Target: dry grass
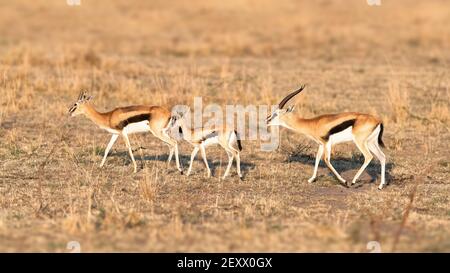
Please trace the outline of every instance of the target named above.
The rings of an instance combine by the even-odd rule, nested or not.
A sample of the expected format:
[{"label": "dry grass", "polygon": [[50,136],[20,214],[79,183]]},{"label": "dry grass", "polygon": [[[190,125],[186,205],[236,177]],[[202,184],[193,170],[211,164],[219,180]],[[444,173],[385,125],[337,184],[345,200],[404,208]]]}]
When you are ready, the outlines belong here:
[{"label": "dry grass", "polygon": [[[216,1],[198,0],[186,5],[185,1],[82,1],[81,7],[68,7],[65,1],[31,1],[1,1],[0,23],[0,251],[46,251],[65,252],[68,241],[80,241],[82,251],[341,251],[366,252],[367,241],[378,240],[385,251],[450,251],[450,206],[448,193],[450,189],[449,128],[449,42],[450,10],[446,1],[383,1],[381,7],[369,7],[364,0],[341,1],[247,0]],[[223,181],[217,178],[224,168],[226,155],[218,148],[208,148],[209,158],[215,169],[215,177],[207,180],[200,161],[195,163],[193,177],[180,176],[173,165],[166,170],[167,147],[149,135],[132,136],[132,146],[146,148],[135,152],[144,168],[134,175],[124,145],[119,141],[103,170],[97,168],[109,137],[84,118],[68,120],[65,112],[81,88],[91,90],[100,111],[127,104],[192,105],[194,96],[203,96],[204,103],[233,104],[271,104],[304,81],[309,89],[296,100],[298,113],[307,117],[341,111],[360,111],[378,114],[386,124],[385,137],[389,186],[381,192],[376,191],[380,166],[375,160],[362,177],[362,186],[348,189],[341,187],[322,164],[317,183],[310,185],[306,181],[312,172],[316,147],[304,137],[282,129],[283,142],[279,151],[268,153],[259,151],[259,142],[245,141],[242,157],[245,182],[234,177]],[[353,145],[343,144],[334,149],[333,163],[346,179],[352,178],[363,161]],[[181,150],[183,163],[186,168],[191,147],[183,143]]]}]

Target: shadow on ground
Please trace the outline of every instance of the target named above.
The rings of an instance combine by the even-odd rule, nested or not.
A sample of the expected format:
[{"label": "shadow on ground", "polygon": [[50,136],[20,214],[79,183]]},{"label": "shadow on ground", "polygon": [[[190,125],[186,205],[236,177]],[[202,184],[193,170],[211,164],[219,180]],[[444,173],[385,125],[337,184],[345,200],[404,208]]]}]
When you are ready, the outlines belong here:
[{"label": "shadow on ground", "polygon": [[[152,161],[167,162],[169,154],[165,153],[167,154],[141,156],[139,149],[133,150],[133,154],[137,163],[144,161]],[[208,163],[211,170],[212,176],[215,176],[218,168],[222,167],[223,171],[224,171],[228,163],[228,159],[226,157],[221,161],[216,159],[214,160],[208,158]],[[107,157],[118,157],[126,160],[126,165],[132,164],[128,151],[119,151],[117,152],[111,152]],[[241,156],[241,171],[244,179],[246,174],[250,170],[255,169],[255,164],[244,161]],[[190,160],[190,155],[185,155],[179,154],[179,159],[184,171],[186,171],[189,166]],[[198,161],[202,164],[199,167],[194,161],[193,172],[204,169],[203,161],[199,153],[196,157],[195,161]],[[231,171],[236,167],[236,161],[234,158],[233,165]],[[173,157],[171,163],[175,167],[175,157]],[[103,153],[98,153],[99,156],[103,156]],[[145,148],[142,153],[145,154]],[[141,168],[144,166],[141,164]]]},{"label": "shadow on ground", "polygon": [[[339,157],[331,157],[331,163],[338,173],[341,173],[349,171],[358,171],[362,166],[365,158],[361,155],[357,156],[352,156],[351,158]],[[365,170],[371,178],[369,183],[374,183],[380,175],[381,171],[381,165],[378,160],[374,158],[370,163]],[[293,155],[289,155],[286,162],[296,162],[311,166],[311,175],[314,168],[315,158],[308,155],[302,155],[297,154]],[[386,166],[386,183],[388,184],[394,179],[390,174],[391,170],[395,167],[394,163],[387,162],[385,168]],[[319,165],[319,169],[324,168],[328,170],[328,168],[322,158]],[[334,177],[334,175],[330,170],[328,175]],[[356,185],[361,184],[357,182]]]}]

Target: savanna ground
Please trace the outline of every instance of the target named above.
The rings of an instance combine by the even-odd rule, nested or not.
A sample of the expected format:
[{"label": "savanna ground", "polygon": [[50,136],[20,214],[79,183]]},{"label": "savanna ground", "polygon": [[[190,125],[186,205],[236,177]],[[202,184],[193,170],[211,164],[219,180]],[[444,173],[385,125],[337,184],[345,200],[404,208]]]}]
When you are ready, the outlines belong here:
[{"label": "savanna ground", "polygon": [[[382,6],[370,7],[365,0],[320,1],[268,0],[124,1],[81,1],[81,6],[68,6],[65,0],[15,1],[1,0],[0,8],[0,251],[65,252],[68,241],[80,241],[82,251],[272,251],[276,252],[335,251],[367,252],[368,241],[380,241],[382,251],[450,251],[450,150],[450,91],[450,7],[445,0],[419,1],[382,0]],[[67,111],[81,89],[89,90],[99,111],[132,104],[155,104],[170,107],[176,104],[192,105],[194,96],[203,96],[203,103],[273,105],[302,82],[309,86],[296,100],[298,113],[306,117],[342,111],[360,111],[375,114],[384,120],[388,178],[389,186],[378,192],[380,165],[374,158],[357,187],[343,188],[322,163],[316,183],[308,184],[317,147],[305,137],[282,129],[282,144],[278,150],[270,153],[260,151],[258,141],[244,141],[242,156],[245,181],[238,181],[233,167],[233,176],[226,180],[218,179],[226,163],[226,154],[216,147],[206,150],[216,175],[208,180],[200,160],[195,162],[193,175],[189,178],[176,173],[174,163],[166,169],[167,147],[151,135],[131,136],[137,162],[144,166],[134,175],[123,141],[118,141],[103,170],[98,167],[110,136],[83,117],[67,119]],[[341,144],[333,150],[332,163],[349,181],[363,162],[362,157],[353,144]],[[183,166],[187,167],[191,147],[183,142],[181,149]]]}]

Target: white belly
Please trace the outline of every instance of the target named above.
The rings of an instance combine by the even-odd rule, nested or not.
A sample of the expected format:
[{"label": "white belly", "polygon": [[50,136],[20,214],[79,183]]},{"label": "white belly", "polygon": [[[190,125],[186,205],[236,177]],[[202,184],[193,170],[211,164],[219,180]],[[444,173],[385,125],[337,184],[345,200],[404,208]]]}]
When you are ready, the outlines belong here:
[{"label": "white belly", "polygon": [[139,133],[147,132],[151,131],[148,120],[129,124],[123,129],[124,133],[128,134]]},{"label": "white belly", "polygon": [[119,134],[120,132],[120,131],[112,129],[113,128],[104,127],[100,126],[100,128],[105,130],[110,133],[115,134]]},{"label": "white belly", "polygon": [[205,147],[215,144],[218,144],[219,143],[219,139],[218,136],[214,136],[216,137],[212,137],[207,139],[202,142],[202,145]]},{"label": "white belly", "polygon": [[354,127],[348,127],[348,128],[338,133],[334,134],[329,137],[329,142],[331,142],[331,144],[335,144],[350,141],[354,140],[353,139],[352,128]]}]

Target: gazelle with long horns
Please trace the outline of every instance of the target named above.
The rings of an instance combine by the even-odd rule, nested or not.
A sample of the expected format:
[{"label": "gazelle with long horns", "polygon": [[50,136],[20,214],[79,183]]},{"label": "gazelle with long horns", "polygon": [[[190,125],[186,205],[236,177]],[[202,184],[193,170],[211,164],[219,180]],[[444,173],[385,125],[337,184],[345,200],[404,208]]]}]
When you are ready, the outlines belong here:
[{"label": "gazelle with long horns", "polygon": [[177,112],[172,115],[171,121],[169,127],[172,128],[178,128],[179,132],[184,140],[194,146],[194,148],[191,155],[189,168],[187,172],[187,177],[191,173],[193,162],[199,150],[200,151],[207,170],[207,177],[211,177],[211,171],[206,156],[205,148],[214,144],[219,144],[226,152],[228,156],[228,164],[222,179],[225,179],[228,175],[233,162],[233,159],[236,158],[237,172],[240,179],[242,179],[240,164],[240,153],[242,147],[238,132],[230,127],[232,126],[226,126],[223,128],[191,128],[187,126],[185,117],[183,112]]},{"label": "gazelle with long horns", "polygon": [[315,161],[315,165],[312,177],[307,181],[311,183],[316,179],[318,168],[322,155],[327,166],[341,182],[345,184],[346,182],[333,167],[330,161],[332,145],[344,142],[353,141],[362,153],[365,159],[363,164],[352,180],[353,185],[371,161],[374,155],[378,158],[381,164],[381,182],[378,188],[381,190],[385,184],[385,168],[386,158],[380,147],[385,147],[382,140],[383,128],[383,124],[381,120],[371,115],[361,113],[351,112],[323,115],[309,119],[302,118],[293,113],[294,105],[284,109],[287,102],[305,89],[305,84],[297,90],[291,93],[280,102],[278,108],[266,119],[268,126],[283,126],[296,132],[304,134],[315,141],[319,146]]},{"label": "gazelle with long horns", "polygon": [[81,114],[87,117],[101,128],[112,134],[111,140],[107,146],[100,167],[104,165],[109,152],[119,136],[122,136],[128,149],[134,168],[134,172],[137,173],[137,167],[132,150],[128,135],[138,133],[150,132],[169,146],[170,150],[168,161],[169,164],[174,153],[177,168],[181,173],[182,171],[179,161],[177,141],[168,135],[167,130],[171,116],[170,111],[160,106],[149,106],[139,105],[116,108],[111,111],[102,113],[97,111],[91,103],[92,97],[87,95],[85,91],[81,91],[77,100],[69,110],[69,115],[73,117]]}]

